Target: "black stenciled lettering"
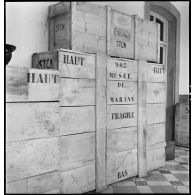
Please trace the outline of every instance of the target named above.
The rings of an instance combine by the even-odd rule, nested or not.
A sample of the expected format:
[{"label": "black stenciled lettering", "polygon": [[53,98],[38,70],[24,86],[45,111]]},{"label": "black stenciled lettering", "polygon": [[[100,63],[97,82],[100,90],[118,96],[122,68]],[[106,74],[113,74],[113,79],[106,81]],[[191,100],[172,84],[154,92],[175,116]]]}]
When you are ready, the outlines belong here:
[{"label": "black stenciled lettering", "polygon": [[35,83],[35,73],[27,73],[27,82],[30,83]]},{"label": "black stenciled lettering", "polygon": [[38,84],[40,80],[40,83],[43,83],[43,79],[41,74],[39,74],[37,81]]}]

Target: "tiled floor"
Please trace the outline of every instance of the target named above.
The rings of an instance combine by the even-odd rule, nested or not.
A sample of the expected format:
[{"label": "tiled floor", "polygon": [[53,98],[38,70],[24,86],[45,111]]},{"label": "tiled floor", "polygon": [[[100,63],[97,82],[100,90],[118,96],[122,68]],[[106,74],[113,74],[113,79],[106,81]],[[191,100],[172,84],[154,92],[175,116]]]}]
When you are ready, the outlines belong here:
[{"label": "tiled floor", "polygon": [[113,184],[109,186],[106,190],[101,192],[102,193],[189,193],[189,150],[188,148],[180,147],[176,147],[175,155],[175,159],[170,161],[166,161],[166,166],[150,172],[148,172],[147,177],[143,178],[141,178],[133,177]]}]

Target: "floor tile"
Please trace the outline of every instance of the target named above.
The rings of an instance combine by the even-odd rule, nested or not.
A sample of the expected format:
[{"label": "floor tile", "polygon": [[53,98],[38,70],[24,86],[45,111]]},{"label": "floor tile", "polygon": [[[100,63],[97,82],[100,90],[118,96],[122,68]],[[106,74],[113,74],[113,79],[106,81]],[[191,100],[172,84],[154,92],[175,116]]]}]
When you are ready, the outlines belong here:
[{"label": "floor tile", "polygon": [[181,193],[189,193],[189,189],[184,186],[177,186],[175,187],[178,192]]},{"label": "floor tile", "polygon": [[164,193],[162,194],[169,193],[178,193],[178,191],[172,186],[165,186],[167,187],[163,186],[150,186],[151,190],[155,193]]},{"label": "floor tile", "polygon": [[189,171],[187,170],[185,171],[170,171],[171,174],[189,174]]},{"label": "floor tile", "polygon": [[124,182],[118,182],[111,185],[113,186],[136,186],[135,182],[133,181],[122,181]]},{"label": "floor tile", "polygon": [[165,168],[167,168],[169,170],[184,171],[187,170],[184,166],[185,166],[187,165],[181,166],[183,165],[166,165]]},{"label": "floor tile", "polygon": [[184,162],[186,161],[180,158],[176,158],[174,159],[178,162]]},{"label": "floor tile", "polygon": [[171,183],[167,181],[147,181],[147,184],[150,186],[171,186]]},{"label": "floor tile", "polygon": [[167,179],[161,174],[150,174],[152,175],[148,175],[147,180],[148,181],[167,181]]},{"label": "floor tile", "polygon": [[169,181],[179,181],[178,178],[177,179],[174,175],[170,174],[163,174],[164,177]]},{"label": "floor tile", "polygon": [[136,186],[147,186],[147,185],[146,181],[135,181]]},{"label": "floor tile", "polygon": [[189,181],[189,175],[187,174],[175,174],[173,175],[181,181]]},{"label": "floor tile", "polygon": [[180,181],[170,181],[171,185],[176,186],[184,186],[184,184]]},{"label": "floor tile", "polygon": [[[177,162],[173,161],[168,161],[167,160],[166,165],[180,165],[180,163],[176,161]],[[186,162],[181,162],[184,163]]]},{"label": "floor tile", "polygon": [[165,170],[161,170],[159,171],[163,174],[171,174],[171,171]]},{"label": "floor tile", "polygon": [[142,193],[153,193],[150,187],[148,186],[137,186],[138,190]]},{"label": "floor tile", "polygon": [[113,189],[114,193],[140,193],[137,187],[135,186],[122,186],[124,187],[117,186],[113,186]]}]

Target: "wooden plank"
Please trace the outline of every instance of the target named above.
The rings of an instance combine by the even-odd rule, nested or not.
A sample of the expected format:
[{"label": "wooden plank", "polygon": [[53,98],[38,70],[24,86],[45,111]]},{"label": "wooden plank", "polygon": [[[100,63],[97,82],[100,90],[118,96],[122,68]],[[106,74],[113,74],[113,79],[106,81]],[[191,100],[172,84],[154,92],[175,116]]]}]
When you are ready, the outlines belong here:
[{"label": "wooden plank", "polygon": [[133,82],[119,81],[107,81],[107,104],[136,104],[137,102],[137,82]]},{"label": "wooden plank", "polygon": [[189,118],[189,109],[190,111],[189,105],[185,104],[187,105],[183,104],[180,104],[180,119],[185,119]]},{"label": "wooden plank", "polygon": [[165,147],[161,147],[163,148],[159,148],[152,150],[147,151],[147,171],[153,170],[161,167],[165,166]]},{"label": "wooden plank", "polygon": [[68,14],[62,15],[58,15],[58,16],[54,18],[54,27],[53,31],[55,31],[54,34],[54,47],[57,48],[56,45],[57,47],[56,43],[64,39],[68,40],[66,41],[68,42],[63,42],[66,44],[61,48],[69,48],[71,45],[71,13],[69,12]]},{"label": "wooden plank", "polygon": [[98,36],[90,34],[83,33],[75,31],[72,31],[72,50],[85,52],[92,53],[106,53],[106,38],[102,36]]},{"label": "wooden plank", "polygon": [[130,127],[128,128],[124,128],[112,130],[108,130],[107,133],[107,153],[113,153],[120,152],[125,150],[129,150],[135,148],[137,148],[137,127]]},{"label": "wooden plank", "polygon": [[34,193],[38,194],[43,193],[51,193],[49,192],[56,190],[54,191],[59,192],[59,178],[58,171],[53,171],[55,172],[51,172],[28,178],[19,180],[12,182],[6,183],[6,193]]},{"label": "wooden plank", "polygon": [[156,143],[164,142],[165,140],[165,123],[160,123],[162,124],[157,124],[147,125],[146,136],[146,141],[147,145],[155,144]]},{"label": "wooden plank", "polygon": [[155,46],[153,45],[155,44],[148,45],[147,43],[143,44],[143,42],[139,41],[138,46],[138,59],[146,60],[156,62],[157,60],[156,55],[157,51],[157,47]]},{"label": "wooden plank", "polygon": [[166,100],[166,84],[164,83],[147,83],[147,103],[162,103],[164,102],[165,104]]},{"label": "wooden plank", "polygon": [[26,101],[28,97],[28,90],[27,75],[28,69],[26,68],[15,67],[11,67],[7,66],[6,69],[6,102],[15,101]]},{"label": "wooden plank", "polygon": [[106,51],[108,51],[108,55],[123,57],[134,58],[134,19],[132,16],[125,14],[119,12],[114,10],[111,10],[110,13],[111,17],[110,22],[111,22],[111,26],[110,31],[107,31],[107,33],[110,33],[110,43],[110,48]]},{"label": "wooden plank", "polygon": [[60,107],[60,111],[59,128],[59,135],[64,135],[80,133],[87,132],[95,131],[95,107],[93,106],[85,106],[83,107]]},{"label": "wooden plank", "polygon": [[28,101],[59,101],[60,80],[59,71],[51,70],[31,69],[30,68],[27,74],[28,90]]},{"label": "wooden plank", "polygon": [[61,77],[74,78],[82,78],[95,79],[95,55],[92,55],[79,53],[68,51],[67,52],[65,51],[60,50],[59,53],[59,68]]},{"label": "wooden plank", "polygon": [[75,5],[77,10],[88,13],[95,15],[99,17],[107,18],[106,17],[106,8],[103,6],[97,5],[92,3],[86,2],[72,2],[72,6],[74,6]]},{"label": "wooden plank", "polygon": [[12,182],[6,183],[6,194],[11,194],[15,193],[22,194],[28,193],[28,181],[27,179],[23,179],[21,180],[20,180]]},{"label": "wooden plank", "polygon": [[71,106],[90,105],[95,105],[95,82],[94,80],[82,79],[71,79],[61,78],[61,86],[60,105],[63,106]]},{"label": "wooden plank", "polygon": [[61,180],[60,184],[61,186],[61,190],[60,192],[64,194],[77,193],[82,193],[94,190],[95,188],[95,163],[93,163],[93,164],[75,169],[64,172],[61,173]]},{"label": "wooden plank", "polygon": [[57,136],[58,129],[56,123],[57,125],[58,115],[59,117],[58,103],[47,103],[49,102],[41,103],[35,102],[37,103],[7,103],[6,106],[6,142],[16,141],[23,140],[39,138],[50,137]]},{"label": "wooden plank", "polygon": [[165,105],[164,103],[160,103],[158,104],[147,104],[147,124],[152,124],[165,122]]},{"label": "wooden plank", "polygon": [[72,31],[76,31],[85,33],[90,34],[106,37],[106,18],[102,17],[99,17],[93,14],[88,13],[76,10],[78,11],[74,12],[73,11],[72,18]]},{"label": "wooden plank", "polygon": [[146,135],[147,119],[147,115],[146,117],[147,111],[146,103],[147,99],[147,87],[146,76],[146,72],[144,72],[142,68],[145,64],[145,62],[141,61],[139,61],[138,72],[138,114],[138,137],[137,135],[138,143],[138,173],[139,177],[147,176],[146,175],[147,171],[146,156]]},{"label": "wooden plank", "polygon": [[149,145],[146,145],[146,151],[148,151],[160,148],[165,147],[167,145],[165,141],[162,142]]},{"label": "wooden plank", "polygon": [[61,136],[59,139],[60,157],[60,163],[61,165],[66,164],[73,162],[80,161],[82,160],[95,158],[95,135],[96,134],[93,132],[88,133],[78,134],[66,136]]},{"label": "wooden plank", "polygon": [[[108,55],[113,56],[122,57],[127,58],[134,59],[134,43],[130,42],[127,42],[121,41],[117,39],[112,38],[110,42],[110,50],[108,54]],[[132,36],[134,36],[133,34]]]},{"label": "wooden plank", "polygon": [[107,128],[110,129],[122,128],[123,127],[137,126],[137,105],[108,105],[107,108]]},{"label": "wooden plank", "polygon": [[181,104],[185,104],[189,105],[191,99],[190,95],[179,95],[179,103]]},{"label": "wooden plank", "polygon": [[106,54],[109,54],[111,51],[111,6],[107,5],[106,8],[106,22],[107,26],[106,31]]},{"label": "wooden plank", "polygon": [[32,68],[43,69],[54,69],[58,70],[58,54],[57,52],[49,51],[48,52],[34,53],[33,52],[32,59]]},{"label": "wooden plank", "polygon": [[95,158],[96,162],[96,169],[95,167],[96,173],[96,182],[95,187],[96,185],[96,191],[100,191],[106,188],[107,183],[106,182],[106,136],[107,124],[107,120],[106,105],[107,107],[106,98],[106,77],[107,59],[107,55],[97,54],[96,57],[96,108],[96,115],[95,113],[96,119],[96,145],[95,143],[96,150],[96,154]]},{"label": "wooden plank", "polygon": [[6,146],[6,170],[7,182],[8,182],[20,179],[45,173],[51,171],[57,170],[58,166],[58,138],[54,137],[55,138],[48,138],[32,140],[22,141],[7,143]]},{"label": "wooden plank", "polygon": [[107,185],[111,184],[112,183],[117,182],[130,177],[135,176],[138,174],[137,165],[137,153],[132,152],[132,150],[129,150],[129,151],[118,153],[117,153],[113,155],[109,155],[107,159]]},{"label": "wooden plank", "polygon": [[108,58],[107,61],[107,79],[110,80],[116,80],[133,81],[137,81],[137,76],[138,68],[137,61],[130,60],[119,58],[121,59],[113,58]]},{"label": "wooden plank", "polygon": [[137,60],[138,58],[138,16],[136,15],[132,16],[134,17],[134,34],[135,38],[134,36],[134,43],[135,41],[134,46],[134,59]]},{"label": "wooden plank", "polygon": [[143,71],[146,72],[147,80],[147,82],[166,82],[167,67],[164,65],[157,64],[153,63],[145,62],[145,66],[142,67]]},{"label": "wooden plank", "polygon": [[48,17],[51,18],[58,15],[68,13],[66,12],[70,12],[70,6],[71,6],[70,2],[62,2],[49,6]]},{"label": "wooden plank", "polygon": [[154,22],[147,20],[145,20],[141,18],[139,18],[138,21],[138,32],[141,32],[139,31],[144,32],[153,33],[157,34],[157,30],[156,28],[157,24]]}]

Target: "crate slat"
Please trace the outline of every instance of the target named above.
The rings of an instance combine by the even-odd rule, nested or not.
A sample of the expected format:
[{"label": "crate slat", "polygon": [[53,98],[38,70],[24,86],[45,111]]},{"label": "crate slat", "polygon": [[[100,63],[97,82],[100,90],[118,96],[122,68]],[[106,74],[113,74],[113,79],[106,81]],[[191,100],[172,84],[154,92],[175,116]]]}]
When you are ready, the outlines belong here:
[{"label": "crate slat", "polygon": [[54,137],[55,138],[48,138],[32,140],[21,141],[8,143],[6,145],[6,173],[7,178],[6,181],[8,182],[33,176],[45,173],[50,171],[54,171],[58,169],[58,138]]},{"label": "crate slat", "polygon": [[112,183],[120,181],[129,177],[135,176],[138,174],[137,169],[137,152],[134,152],[131,150],[128,151],[119,153],[112,154],[114,155],[109,155],[107,159],[107,183],[108,185]]},{"label": "crate slat", "polygon": [[41,103],[37,102],[35,103],[7,103],[6,106],[6,142],[9,142],[23,140],[40,138],[57,136],[58,132],[57,121],[59,116],[58,103],[52,102],[47,102]]}]

